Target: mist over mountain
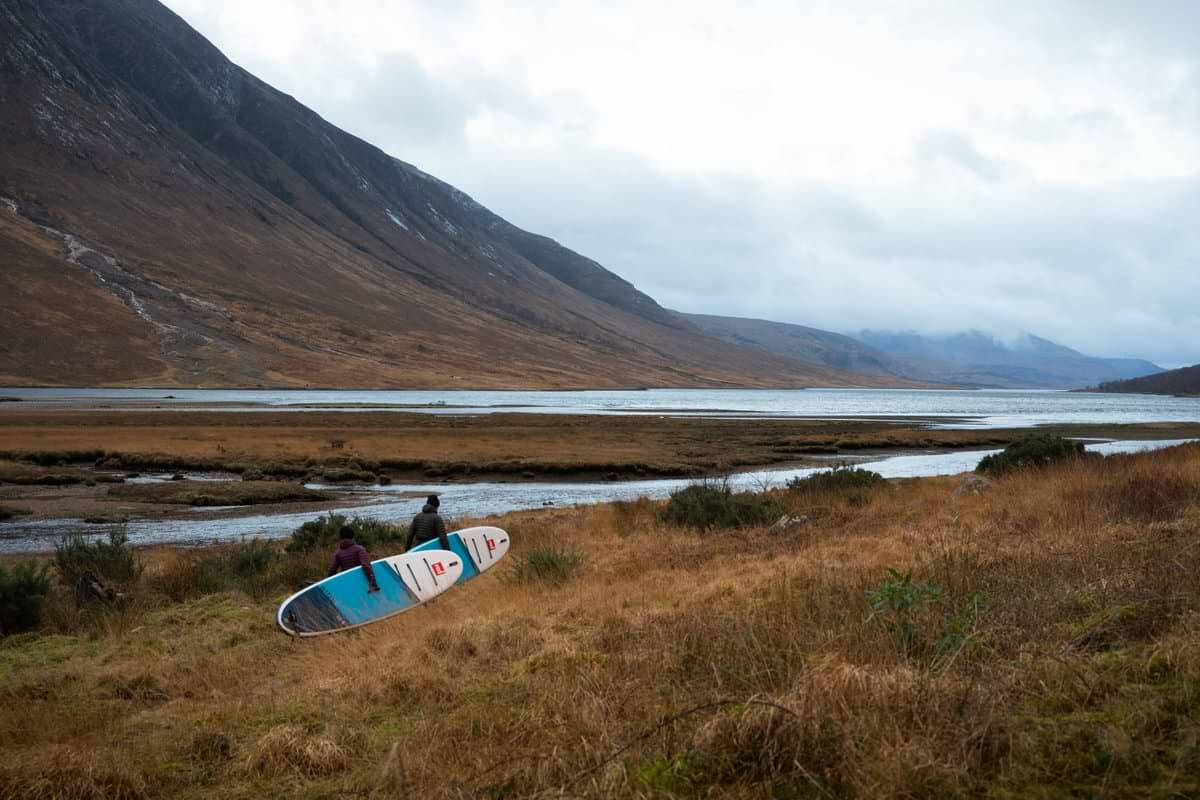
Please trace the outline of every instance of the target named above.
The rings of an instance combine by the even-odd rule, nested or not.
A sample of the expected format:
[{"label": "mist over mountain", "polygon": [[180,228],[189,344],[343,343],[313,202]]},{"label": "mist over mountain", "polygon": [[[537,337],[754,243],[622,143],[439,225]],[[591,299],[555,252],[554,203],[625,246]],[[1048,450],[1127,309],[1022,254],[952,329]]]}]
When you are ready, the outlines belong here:
[{"label": "mist over mountain", "polygon": [[333,126],[305,106],[238,67],[156,0],[0,0],[0,310],[0,381],[11,384],[302,385],[355,386],[728,386],[880,385],[890,381],[745,349],[706,336],[601,265],[542,236],[519,229],[438,179]]},{"label": "mist over mountain", "polygon": [[867,331],[853,334],[855,338],[898,360],[909,373],[941,376],[945,381],[978,386],[1052,388],[1075,388],[1105,381],[1126,379],[1161,372],[1162,368],[1148,361],[1139,359],[1093,357],[1026,332],[1009,343],[982,331],[972,331],[946,336],[931,336],[908,332]]},{"label": "mist over mountain", "polygon": [[849,336],[806,326],[757,319],[680,313],[680,317],[708,334],[734,344],[836,368],[923,384],[986,388],[1075,388],[1107,381],[1162,372],[1160,367],[1145,360],[1091,357],[1038,336],[1022,334],[1009,341],[978,331],[940,337],[866,330]]}]

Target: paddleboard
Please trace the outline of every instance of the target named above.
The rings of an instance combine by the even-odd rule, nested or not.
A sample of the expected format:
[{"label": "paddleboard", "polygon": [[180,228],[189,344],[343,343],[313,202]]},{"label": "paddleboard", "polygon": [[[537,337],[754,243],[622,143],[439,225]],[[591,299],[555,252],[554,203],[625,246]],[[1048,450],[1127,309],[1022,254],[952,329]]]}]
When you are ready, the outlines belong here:
[{"label": "paddleboard", "polygon": [[462,574],[467,561],[461,555],[434,547],[371,561],[379,591],[370,593],[367,578],[361,566],[345,571],[316,583],[293,595],[283,602],[277,611],[277,622],[281,629],[294,636],[309,637],[344,631],[382,620],[416,607],[452,587]]},{"label": "paddleboard", "polygon": [[[497,527],[479,526],[460,530],[447,535],[450,550],[459,556],[464,561],[462,573],[456,583],[462,583],[472,579],[493,566],[507,554],[510,544],[510,538],[506,531]],[[436,538],[412,548],[408,553],[428,552],[442,547]]]}]

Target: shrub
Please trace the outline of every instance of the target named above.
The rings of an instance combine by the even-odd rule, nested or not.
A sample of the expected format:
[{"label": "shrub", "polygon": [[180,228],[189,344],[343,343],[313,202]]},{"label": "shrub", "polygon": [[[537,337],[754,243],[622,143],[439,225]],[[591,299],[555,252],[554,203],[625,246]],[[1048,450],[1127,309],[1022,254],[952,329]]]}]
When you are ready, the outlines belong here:
[{"label": "shrub", "polygon": [[509,582],[517,584],[545,583],[560,585],[576,575],[583,568],[584,556],[573,548],[565,547],[542,546],[533,548],[520,556],[515,558],[506,576]]},{"label": "shrub", "polygon": [[764,524],[779,518],[785,512],[782,504],[765,496],[752,493],[734,493],[726,482],[699,482],[672,493],[662,514],[663,520],[668,523],[707,530],[713,528],[728,528]]},{"label": "shrub", "polygon": [[787,487],[790,491],[809,493],[832,491],[838,492],[870,489],[887,482],[880,474],[869,470],[849,466],[842,464],[831,469],[819,472],[807,476],[794,478],[787,483]]},{"label": "shrub", "polygon": [[[305,523],[293,532],[286,548],[290,552],[305,552],[315,548],[332,546],[338,539],[340,527],[348,522],[344,515],[330,513]],[[355,532],[355,540],[369,550],[375,546],[403,541],[407,534],[407,526],[390,524],[371,518],[356,517],[348,523]]]},{"label": "shrub", "polygon": [[83,574],[90,572],[102,579],[119,583],[128,583],[137,579],[142,573],[144,566],[128,543],[127,536],[123,528],[118,527],[110,530],[107,542],[98,538],[91,544],[82,535],[74,534],[64,537],[55,547],[55,566],[64,583],[74,586]]},{"label": "shrub", "polygon": [[30,512],[25,509],[0,506],[0,522],[8,521],[20,516],[29,514]]},{"label": "shrub", "polygon": [[1052,463],[1079,458],[1085,454],[1084,444],[1057,435],[1041,434],[1032,434],[1024,437],[1010,444],[1001,452],[984,457],[976,468],[977,472],[998,476],[1019,469],[1044,466]]},{"label": "shrub", "polygon": [[40,622],[45,598],[49,591],[51,581],[49,575],[50,565],[46,563],[23,562],[13,566],[11,573],[0,564],[0,635],[16,633],[36,627]]},{"label": "shrub", "polygon": [[906,657],[913,654],[922,645],[919,619],[927,608],[940,602],[942,598],[942,588],[934,584],[913,582],[911,570],[903,572],[889,567],[887,579],[877,586],[866,590],[865,594],[870,611],[866,621],[880,623],[892,636],[900,652]]},{"label": "shrub", "polygon": [[153,587],[173,600],[180,601],[193,597],[237,589],[256,596],[269,590],[280,581],[268,575],[270,568],[280,560],[280,553],[268,542],[261,539],[252,539],[214,552],[182,555],[173,565],[154,578]]}]

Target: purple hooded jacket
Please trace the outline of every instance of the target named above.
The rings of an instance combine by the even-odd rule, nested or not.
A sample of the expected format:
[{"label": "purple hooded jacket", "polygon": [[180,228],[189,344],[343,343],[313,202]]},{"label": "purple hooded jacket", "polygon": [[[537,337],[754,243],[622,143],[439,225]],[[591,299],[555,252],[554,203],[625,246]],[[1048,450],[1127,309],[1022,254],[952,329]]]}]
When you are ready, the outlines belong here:
[{"label": "purple hooded jacket", "polygon": [[344,538],[339,541],[337,549],[334,554],[328,574],[331,576],[342,571],[361,565],[370,585],[374,587],[376,582],[370,558],[365,548],[348,538]]}]

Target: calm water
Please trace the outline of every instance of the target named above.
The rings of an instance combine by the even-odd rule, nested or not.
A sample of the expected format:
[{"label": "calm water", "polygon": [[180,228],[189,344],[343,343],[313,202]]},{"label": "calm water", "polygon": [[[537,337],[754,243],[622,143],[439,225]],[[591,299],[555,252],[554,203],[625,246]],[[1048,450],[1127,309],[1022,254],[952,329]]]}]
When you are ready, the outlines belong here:
[{"label": "calm water", "polygon": [[746,417],[854,418],[869,417],[926,418],[939,427],[1024,427],[1054,423],[1119,423],[1200,421],[1200,398],[1026,390],[889,390],[865,389],[576,391],[426,391],[103,389],[0,389],[0,396],[20,397],[28,404],[157,410],[322,411],[391,410],[443,414],[471,414],[509,412],[538,413],[692,415]]},{"label": "calm water", "polygon": [[[418,484],[366,488],[335,513],[368,516],[392,522],[407,522],[421,507],[425,493],[440,492],[443,514],[454,518],[481,517],[522,509],[606,502],[641,497],[664,498],[671,492],[688,484],[689,480],[648,480],[635,482]],[[137,544],[163,543],[196,544],[253,536],[284,537],[302,523],[318,515],[314,512],[244,516],[231,509],[229,517],[203,520],[133,521],[126,527],[131,541]],[[981,458],[996,450],[895,456],[870,463],[869,468],[889,478],[914,477],[954,474],[973,470]],[[103,526],[90,526],[75,518],[27,523],[0,524],[0,552],[26,552],[51,549],[61,534],[72,532],[102,535]],[[790,478],[813,474],[817,468],[749,472],[736,475],[730,481],[738,489],[757,489],[784,484]],[[1105,454],[1140,451],[1179,444],[1186,440],[1132,441],[1089,444],[1088,449]],[[420,492],[421,498],[400,496]]]}]

